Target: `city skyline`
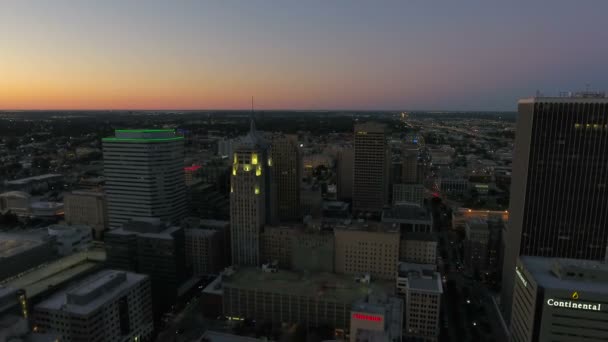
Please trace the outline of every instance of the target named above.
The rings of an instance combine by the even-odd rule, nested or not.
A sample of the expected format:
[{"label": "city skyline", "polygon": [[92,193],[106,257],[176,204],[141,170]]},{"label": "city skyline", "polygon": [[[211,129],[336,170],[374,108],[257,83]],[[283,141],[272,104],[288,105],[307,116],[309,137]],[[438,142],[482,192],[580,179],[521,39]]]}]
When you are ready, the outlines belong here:
[{"label": "city skyline", "polygon": [[456,4],[384,2],[380,4],[360,2],[315,2],[285,4],[279,7],[270,2],[235,3],[187,2],[179,5],[155,2],[140,6],[133,2],[73,3],[5,2],[0,18],[0,29],[4,52],[0,57],[0,64],[7,66],[0,81],[0,110],[73,109],[248,109],[252,94],[259,109],[452,110],[483,110],[514,111],[517,99],[531,96],[538,90],[546,94],[586,89],[606,90],[608,79],[603,71],[608,49],[603,44],[588,44],[589,41],[604,41],[607,35],[601,14],[608,4],[593,0],[589,6],[563,1],[543,2],[518,6],[471,1]]}]

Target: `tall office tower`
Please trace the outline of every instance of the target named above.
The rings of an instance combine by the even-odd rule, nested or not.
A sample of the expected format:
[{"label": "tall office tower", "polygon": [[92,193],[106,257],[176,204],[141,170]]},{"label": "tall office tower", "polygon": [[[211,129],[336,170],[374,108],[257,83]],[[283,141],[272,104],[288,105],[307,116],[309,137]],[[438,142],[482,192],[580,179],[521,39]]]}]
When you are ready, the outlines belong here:
[{"label": "tall office tower", "polygon": [[506,230],[503,269],[503,306],[506,310],[506,318],[510,317],[516,259],[519,255],[599,260],[605,260],[608,236],[608,212],[605,207],[608,202],[608,99],[601,97],[578,96],[557,98],[533,98],[520,101],[516,135],[510,203],[510,220]]},{"label": "tall office tower", "polygon": [[171,129],[144,129],[140,130],[116,130],[115,137],[102,138],[103,146],[105,186],[109,224],[110,229],[119,228],[124,223],[133,218],[158,218],[176,223],[183,217],[187,210],[186,201],[183,165],[184,161],[184,140]]},{"label": "tall office tower", "polygon": [[300,153],[297,141],[297,136],[280,134],[273,136],[270,149],[270,156],[273,163],[272,171],[273,187],[276,192],[276,200],[274,201],[278,218],[281,222],[290,221],[301,221],[300,208],[300,196],[301,164]]},{"label": "tall office tower", "polygon": [[353,208],[354,212],[381,213],[383,206],[388,202],[388,184],[389,164],[388,151],[386,137],[386,126],[383,124],[371,123],[356,124],[354,131],[354,168],[353,191]]},{"label": "tall office tower", "polygon": [[272,159],[268,157],[268,146],[265,140],[256,132],[254,121],[252,120],[249,134],[236,143],[233,154],[233,163],[231,177],[230,216],[232,262],[236,265],[258,265],[260,261],[260,245],[261,233],[266,220],[266,215],[270,210],[267,199],[270,182],[268,174],[273,163]]},{"label": "tall office tower", "polygon": [[349,146],[338,152],[337,159],[337,184],[338,200],[345,200],[349,201],[352,200],[353,190],[353,179],[354,157],[354,152],[353,148]]}]

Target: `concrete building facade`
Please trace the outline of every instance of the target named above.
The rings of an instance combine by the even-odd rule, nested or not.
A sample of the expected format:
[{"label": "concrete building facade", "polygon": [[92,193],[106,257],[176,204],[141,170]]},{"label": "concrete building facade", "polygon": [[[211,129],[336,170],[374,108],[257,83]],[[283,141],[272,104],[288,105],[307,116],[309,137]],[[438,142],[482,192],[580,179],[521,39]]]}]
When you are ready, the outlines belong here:
[{"label": "concrete building facade", "polygon": [[153,329],[150,282],[147,276],[135,273],[112,270],[105,270],[91,276],[71,287],[62,289],[47,299],[36,305],[34,309],[34,326],[41,331],[58,332],[61,336],[59,340],[69,342],[88,342],[143,341],[148,340],[152,337]]},{"label": "concrete building facade", "polygon": [[184,216],[187,210],[183,163],[184,165],[184,138],[176,135],[175,131],[171,129],[144,129],[140,130],[116,130],[115,137],[103,138],[104,174],[106,180],[105,187],[109,225],[111,229],[119,228],[124,223],[133,218],[157,218],[176,223]]},{"label": "concrete building facade", "polygon": [[230,218],[232,262],[237,265],[259,265],[261,261],[261,235],[263,227],[267,220],[267,215],[271,215],[270,200],[270,178],[268,174],[273,164],[273,160],[268,155],[268,146],[265,140],[255,131],[255,125],[252,119],[249,133],[236,144],[232,157],[233,163],[231,177],[230,204]]},{"label": "concrete building facade", "polygon": [[103,192],[97,191],[74,191],[64,195],[65,222],[69,225],[88,225],[94,230],[95,238],[101,241],[104,232],[108,227],[108,222],[105,196]]},{"label": "concrete building facade", "polygon": [[335,272],[340,274],[357,275],[363,275],[368,274],[374,279],[382,279],[395,280],[397,273],[397,266],[399,254],[399,243],[400,237],[399,230],[377,223],[365,223],[343,228],[337,227],[334,232],[335,236]]}]

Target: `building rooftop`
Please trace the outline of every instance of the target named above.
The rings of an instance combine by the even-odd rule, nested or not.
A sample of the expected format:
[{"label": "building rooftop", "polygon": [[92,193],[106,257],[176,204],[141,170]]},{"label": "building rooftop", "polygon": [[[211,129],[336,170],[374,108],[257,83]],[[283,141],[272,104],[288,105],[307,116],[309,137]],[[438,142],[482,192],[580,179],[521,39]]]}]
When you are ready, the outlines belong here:
[{"label": "building rooftop", "polygon": [[394,224],[377,222],[373,221],[353,221],[347,220],[347,222],[343,224],[336,224],[334,230],[359,231],[375,232],[386,233],[395,233],[399,232],[399,227]]},{"label": "building rooftop", "polygon": [[256,338],[236,335],[220,332],[208,331],[203,334],[203,336],[197,341],[202,342],[258,342],[262,340]]},{"label": "building rooftop", "polygon": [[21,233],[0,233],[0,259],[4,258],[8,258],[24,252],[35,247],[39,246],[47,241],[47,233],[43,230],[38,231],[29,231]]},{"label": "building rooftop", "polygon": [[443,293],[442,282],[440,274],[435,271],[435,265],[430,264],[402,263],[399,264],[398,269],[399,277],[408,278],[408,289],[436,293]]},{"label": "building rooftop", "polygon": [[46,291],[51,288],[58,286],[76,277],[92,270],[101,265],[106,260],[106,253],[104,249],[90,249],[92,250],[78,252],[39,266],[23,273],[17,276],[6,279],[0,283],[1,286],[17,289],[24,289],[28,297],[34,297]]},{"label": "building rooftop", "polygon": [[605,285],[608,281],[608,264],[597,261],[570,259],[523,256],[519,258],[529,273],[531,273],[538,285],[550,289],[555,289],[585,291],[608,294],[608,286]]},{"label": "building rooftop", "polygon": [[164,239],[173,239],[173,234],[178,230],[183,229],[178,226],[168,226],[163,222],[156,218],[145,219],[143,218],[139,218],[125,223],[121,228],[114,229],[106,233],[112,235],[130,235],[134,234],[145,237]]},{"label": "building rooftop", "polygon": [[236,270],[232,275],[224,277],[224,287],[228,287],[252,290],[260,290],[282,294],[309,297],[313,297],[319,300],[347,303],[351,303],[370,294],[385,295],[394,294],[394,282],[376,281],[369,284],[356,282],[353,276],[346,276],[329,273],[302,273],[282,270],[276,273],[265,272],[258,268],[247,267]]},{"label": "building rooftop", "polygon": [[47,174],[43,175],[35,176],[10,181],[6,181],[6,184],[11,185],[23,185],[27,184],[31,182],[44,181],[44,180],[57,179],[63,177],[61,174]]},{"label": "building rooftop", "polygon": [[1,194],[0,193],[0,197],[4,197],[8,198],[10,197],[15,198],[15,197],[24,199],[29,200],[31,196],[28,193],[20,191],[9,191]]},{"label": "building rooftop", "polygon": [[103,142],[121,142],[144,143],[162,142],[183,140],[184,136],[178,136],[174,129],[124,129],[122,130],[115,130],[115,137],[107,137],[102,139]]},{"label": "building rooftop", "polygon": [[103,270],[79,282],[74,285],[63,289],[52,295],[52,296],[36,305],[36,309],[55,310],[59,310],[81,315],[86,315],[122,295],[135,286],[146,279],[148,276],[125,271],[109,270]]},{"label": "building rooftop", "polygon": [[407,232],[402,235],[402,240],[406,240],[427,241],[433,241],[437,242],[438,240],[438,236],[436,233],[422,232]]},{"label": "building rooftop", "polygon": [[415,204],[399,204],[389,208],[383,210],[382,215],[382,221],[385,222],[410,223],[424,223],[431,224],[431,216],[430,212],[423,208]]}]

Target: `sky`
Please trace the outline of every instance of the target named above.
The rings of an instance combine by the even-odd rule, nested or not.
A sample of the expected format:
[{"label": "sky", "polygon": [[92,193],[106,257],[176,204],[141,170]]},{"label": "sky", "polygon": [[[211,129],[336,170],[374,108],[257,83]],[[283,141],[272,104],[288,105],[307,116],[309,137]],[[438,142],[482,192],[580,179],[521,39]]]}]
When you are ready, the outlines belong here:
[{"label": "sky", "polygon": [[274,1],[252,0],[183,1],[87,0],[2,0],[0,4],[0,109],[249,109],[253,95],[256,109],[447,110],[515,110],[518,98],[533,96],[537,90],[553,96],[561,91],[608,90],[608,0],[508,0],[401,0],[397,1],[321,0],[292,0]]}]

